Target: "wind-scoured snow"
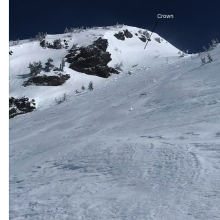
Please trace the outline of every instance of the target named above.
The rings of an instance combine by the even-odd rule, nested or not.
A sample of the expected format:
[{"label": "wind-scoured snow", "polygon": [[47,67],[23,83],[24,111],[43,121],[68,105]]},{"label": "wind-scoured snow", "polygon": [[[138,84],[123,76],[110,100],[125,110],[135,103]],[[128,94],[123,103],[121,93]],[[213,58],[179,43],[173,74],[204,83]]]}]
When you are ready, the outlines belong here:
[{"label": "wind-scoured snow", "polygon": [[[178,58],[178,50],[163,39],[164,45],[152,40],[146,50],[143,49],[144,43],[137,38],[126,39],[124,43],[111,36],[111,31],[107,30],[104,36],[110,41],[108,50],[112,55],[112,60],[109,65],[123,61],[126,71],[118,75],[113,75],[107,79],[101,79],[72,71],[66,66],[65,71],[71,73],[72,78],[60,87],[21,87],[22,79],[16,79],[17,75],[26,74],[24,67],[30,61],[45,60],[50,56],[58,62],[66,52],[62,50],[41,49],[36,43],[28,43],[11,47],[14,53],[10,61],[11,74],[10,79],[10,86],[11,94],[21,95],[25,94],[29,97],[40,101],[42,107],[28,114],[17,116],[10,120],[10,219],[17,220],[55,219],[78,220],[174,220],[211,220],[220,219],[220,85],[220,77],[219,73],[220,61],[220,46],[209,52],[215,61],[202,66],[200,57],[206,57],[208,53],[204,53],[199,57],[192,55],[182,58]],[[92,79],[98,79],[93,91],[86,91],[77,95],[71,93],[72,89]],[[59,105],[45,106],[45,100],[47,95],[51,105],[54,94],[60,95],[64,92],[70,94],[67,101]],[[89,42],[80,37],[82,44]],[[113,51],[116,46],[122,53]],[[131,71],[131,75],[125,74],[127,70]],[[136,29],[129,27],[128,31]],[[19,51],[19,47],[26,48]]]}]

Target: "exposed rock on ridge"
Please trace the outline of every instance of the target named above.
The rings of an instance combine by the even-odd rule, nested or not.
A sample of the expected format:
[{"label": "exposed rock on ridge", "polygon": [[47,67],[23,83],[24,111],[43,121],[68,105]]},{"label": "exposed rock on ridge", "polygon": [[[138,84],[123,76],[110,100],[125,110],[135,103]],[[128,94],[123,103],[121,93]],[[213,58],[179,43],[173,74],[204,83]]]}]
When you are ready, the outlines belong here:
[{"label": "exposed rock on ridge", "polygon": [[110,53],[106,51],[108,46],[108,40],[106,39],[99,38],[98,40],[94,41],[94,43],[93,44],[86,47],[82,47],[71,50],[70,50],[68,55],[66,55],[66,61],[70,63],[69,69],[70,68],[79,72],[85,73],[89,75],[95,75],[100,77],[107,78],[113,73],[114,74],[118,74],[119,72],[113,68],[107,66],[107,65],[112,59],[111,60],[111,55]]},{"label": "exposed rock on ridge", "polygon": [[122,33],[121,31],[115,34],[114,36],[119,40],[125,40],[125,36],[127,38],[132,38],[133,36],[127,29],[125,31],[124,29]]}]

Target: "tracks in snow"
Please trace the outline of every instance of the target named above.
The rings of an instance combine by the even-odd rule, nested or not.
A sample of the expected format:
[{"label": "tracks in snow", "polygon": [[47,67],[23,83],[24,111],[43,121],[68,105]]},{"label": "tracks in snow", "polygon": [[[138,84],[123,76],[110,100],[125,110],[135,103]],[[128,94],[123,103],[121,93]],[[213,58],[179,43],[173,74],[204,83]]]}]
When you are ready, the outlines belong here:
[{"label": "tracks in snow", "polygon": [[[217,173],[220,169],[220,145],[210,148],[210,145],[180,145],[166,144],[157,142],[147,143],[142,139],[137,139],[133,141],[121,138],[115,139],[109,137],[100,140],[90,139],[86,144],[76,148],[73,146],[69,152],[61,153],[50,160],[46,161],[38,167],[33,167],[20,173],[11,178],[11,204],[13,208],[10,213],[12,219],[36,219],[36,216],[42,216],[41,219],[119,219],[125,220],[136,219],[217,219],[212,214],[212,209],[216,208],[220,201],[219,194],[216,193],[219,188]],[[209,159],[213,160],[214,155],[215,163],[214,167],[209,164]],[[20,216],[21,213],[27,213],[24,215]],[[204,205],[199,207],[199,203]],[[16,197],[16,201],[12,199]]]}]

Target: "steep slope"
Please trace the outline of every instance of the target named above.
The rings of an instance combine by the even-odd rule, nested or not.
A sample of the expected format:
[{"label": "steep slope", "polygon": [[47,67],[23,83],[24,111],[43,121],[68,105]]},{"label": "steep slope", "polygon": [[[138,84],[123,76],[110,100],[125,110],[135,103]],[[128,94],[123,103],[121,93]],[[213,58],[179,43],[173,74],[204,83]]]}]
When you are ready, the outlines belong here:
[{"label": "steep slope", "polygon": [[[178,56],[178,50],[168,42],[155,33],[152,35],[152,39],[149,43],[147,48],[143,50],[145,43],[138,38],[143,34],[138,33],[145,31],[142,29],[123,25],[123,27],[113,27],[107,28],[89,29],[70,34],[47,35],[45,40],[51,43],[56,39],[65,40],[70,47],[67,49],[55,49],[43,48],[39,45],[39,41],[34,41],[30,42],[27,40],[20,41],[18,45],[9,47],[13,53],[10,57],[10,96],[17,97],[27,96],[36,100],[36,107],[39,109],[45,108],[55,104],[54,99],[65,93],[71,95],[75,94],[75,90],[80,90],[83,85],[87,87],[89,82],[93,81],[96,87],[105,82],[106,80],[95,76],[91,76],[77,72],[69,68],[70,64],[66,63],[64,70],[65,73],[70,75],[72,77],[61,86],[54,87],[36,86],[31,86],[25,87],[21,85],[28,79],[30,71],[28,67],[29,63],[41,61],[43,65],[49,57],[54,60],[53,64],[59,67],[62,59],[67,55],[73,44],[76,44],[80,47],[84,47],[90,45],[99,38],[107,39],[109,44],[107,50],[111,55],[111,61],[107,64],[111,67],[118,63],[123,62],[123,70],[128,71],[132,69],[132,66],[136,65],[140,68],[158,65],[167,63],[167,56],[175,60]],[[123,30],[127,30],[134,36],[131,38],[125,38],[125,40],[118,40],[114,35]],[[159,43],[154,39],[159,37],[161,39],[161,43]]]},{"label": "steep slope", "polygon": [[[203,66],[199,57],[194,56],[178,59],[169,59],[168,64],[158,58],[158,64],[153,67],[151,58],[142,61],[141,66],[134,67],[131,75],[125,74],[115,75],[105,80],[91,92],[69,97],[68,101],[56,106],[14,118],[10,120],[10,219],[22,219],[81,219],[102,220],[111,219],[130,220],[139,219],[171,220],[218,219],[220,215],[219,207],[220,201],[220,114],[220,89],[219,84],[220,46],[210,52],[214,61]],[[138,62],[135,57],[127,61],[129,57],[123,60],[129,67]],[[116,58],[120,61],[120,53],[112,53],[113,58],[112,65]],[[122,53],[125,58],[127,45],[123,46]],[[113,45],[114,38],[109,39],[110,45]],[[115,46],[119,47],[118,41],[114,41]],[[113,51],[114,46],[110,46],[108,50]],[[206,57],[206,52],[201,57]]]}]

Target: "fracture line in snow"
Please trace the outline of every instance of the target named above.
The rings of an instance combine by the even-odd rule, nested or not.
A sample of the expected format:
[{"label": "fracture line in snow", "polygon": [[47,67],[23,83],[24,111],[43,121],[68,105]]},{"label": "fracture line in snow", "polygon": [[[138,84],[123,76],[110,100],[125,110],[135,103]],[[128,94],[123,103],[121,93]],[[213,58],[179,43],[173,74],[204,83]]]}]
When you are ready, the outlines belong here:
[{"label": "fracture line in snow", "polygon": [[150,40],[153,33],[156,27],[159,20],[157,20],[157,21],[150,36],[144,48],[145,49],[149,41]]}]

